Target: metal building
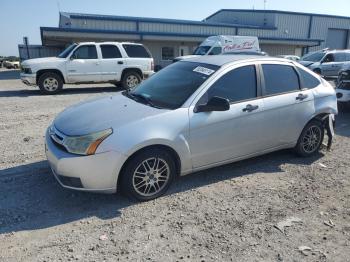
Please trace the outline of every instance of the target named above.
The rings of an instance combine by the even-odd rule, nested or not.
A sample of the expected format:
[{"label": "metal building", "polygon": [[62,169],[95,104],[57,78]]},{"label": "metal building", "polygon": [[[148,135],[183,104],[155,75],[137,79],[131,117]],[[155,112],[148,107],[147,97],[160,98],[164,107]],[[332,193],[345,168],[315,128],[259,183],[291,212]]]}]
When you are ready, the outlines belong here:
[{"label": "metal building", "polygon": [[262,50],[272,55],[294,54],[301,55],[309,51],[314,51],[327,47],[341,49],[350,48],[349,38],[350,22],[350,17],[268,10],[232,10],[222,9],[202,21],[196,21],[150,18],[82,14],[61,12],[59,16],[59,27],[40,27],[42,46],[29,46],[19,45],[19,51],[21,59],[47,56],[56,54],[69,44],[73,42],[94,41],[127,41],[140,42],[147,46],[155,59],[155,64],[163,67],[169,64],[175,56],[190,54],[206,37],[214,35],[241,35],[258,36]]}]

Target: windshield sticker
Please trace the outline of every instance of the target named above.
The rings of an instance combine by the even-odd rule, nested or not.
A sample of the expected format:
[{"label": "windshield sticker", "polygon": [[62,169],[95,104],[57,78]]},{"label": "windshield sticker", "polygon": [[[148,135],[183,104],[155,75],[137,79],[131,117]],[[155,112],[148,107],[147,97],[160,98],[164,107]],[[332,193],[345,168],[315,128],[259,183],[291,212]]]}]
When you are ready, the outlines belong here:
[{"label": "windshield sticker", "polygon": [[215,72],[215,70],[210,69],[200,66],[197,67],[192,71],[196,72],[201,73],[205,75],[209,76]]}]

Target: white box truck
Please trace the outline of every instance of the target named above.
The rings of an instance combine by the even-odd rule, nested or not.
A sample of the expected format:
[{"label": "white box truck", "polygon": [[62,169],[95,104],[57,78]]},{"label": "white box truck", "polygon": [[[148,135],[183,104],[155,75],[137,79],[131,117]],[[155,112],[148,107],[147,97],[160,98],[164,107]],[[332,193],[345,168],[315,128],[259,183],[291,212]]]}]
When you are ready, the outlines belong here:
[{"label": "white box truck", "polygon": [[221,35],[216,36],[211,36],[202,42],[198,48],[194,51],[193,55],[183,56],[178,57],[174,59],[174,62],[189,58],[192,58],[197,56],[210,55],[217,55],[225,53],[245,53],[261,54],[261,50],[260,50],[258,38],[254,36],[239,36]]}]

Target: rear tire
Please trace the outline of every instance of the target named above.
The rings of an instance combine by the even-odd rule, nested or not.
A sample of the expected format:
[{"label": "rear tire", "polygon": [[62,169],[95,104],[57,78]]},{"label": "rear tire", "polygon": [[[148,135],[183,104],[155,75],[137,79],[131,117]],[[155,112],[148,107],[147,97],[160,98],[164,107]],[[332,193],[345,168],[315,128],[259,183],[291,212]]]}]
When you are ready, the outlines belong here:
[{"label": "rear tire", "polygon": [[176,174],[176,167],[172,156],[165,150],[155,148],[151,148],[136,154],[126,165],[123,169],[120,179],[120,189],[125,194],[140,201],[148,201],[159,197],[167,191],[174,179]]},{"label": "rear tire", "polygon": [[129,71],[124,74],[122,80],[122,87],[127,90],[129,89],[132,90],[138,86],[141,83],[142,79],[138,72],[133,71]]},{"label": "rear tire", "polygon": [[63,81],[61,77],[56,73],[52,72],[48,72],[41,75],[38,81],[38,83],[41,93],[47,95],[55,94],[59,93],[62,89],[63,85]]},{"label": "rear tire", "polygon": [[318,152],[323,141],[324,135],[324,126],[322,122],[318,120],[314,119],[309,122],[304,128],[298,140],[295,150],[298,155],[304,157],[309,157],[317,153]]}]

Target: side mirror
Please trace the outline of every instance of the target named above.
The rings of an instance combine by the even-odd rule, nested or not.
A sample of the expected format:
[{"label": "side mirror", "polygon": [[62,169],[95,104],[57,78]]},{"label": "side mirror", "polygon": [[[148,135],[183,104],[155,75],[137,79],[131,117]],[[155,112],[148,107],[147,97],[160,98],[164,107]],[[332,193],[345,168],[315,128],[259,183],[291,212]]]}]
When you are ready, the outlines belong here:
[{"label": "side mirror", "polygon": [[230,104],[228,99],[223,98],[215,96],[214,96],[205,104],[196,106],[195,111],[195,113],[203,112],[222,111],[228,111],[230,108]]},{"label": "side mirror", "polygon": [[71,60],[75,60],[76,58],[75,54],[72,54],[69,59]]}]

